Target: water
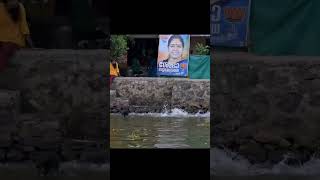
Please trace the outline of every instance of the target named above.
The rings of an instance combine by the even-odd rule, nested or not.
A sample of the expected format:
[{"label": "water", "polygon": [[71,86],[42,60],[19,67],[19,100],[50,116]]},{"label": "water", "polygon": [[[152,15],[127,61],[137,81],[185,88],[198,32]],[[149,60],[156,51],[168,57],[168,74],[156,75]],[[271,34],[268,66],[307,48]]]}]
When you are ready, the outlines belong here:
[{"label": "water", "polygon": [[320,176],[320,159],[313,158],[307,162],[300,166],[290,166],[284,163],[286,156],[282,161],[277,164],[272,165],[268,164],[251,164],[248,160],[241,156],[227,150],[224,150],[213,148],[210,153],[210,171],[211,175],[222,176],[256,176],[271,175],[302,176]]},{"label": "water", "polygon": [[110,138],[111,148],[209,148],[210,138],[210,126],[209,113],[203,114],[196,114],[192,115],[180,110],[175,109],[170,113],[159,113],[131,114],[124,118],[123,116],[116,114],[111,114],[110,123]]}]

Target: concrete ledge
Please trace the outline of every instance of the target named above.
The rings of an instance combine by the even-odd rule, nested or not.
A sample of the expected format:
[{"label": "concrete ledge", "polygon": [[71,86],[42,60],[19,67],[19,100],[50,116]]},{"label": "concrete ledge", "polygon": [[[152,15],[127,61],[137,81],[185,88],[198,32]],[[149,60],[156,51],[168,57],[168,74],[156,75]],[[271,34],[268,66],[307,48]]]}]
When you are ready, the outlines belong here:
[{"label": "concrete ledge", "polygon": [[213,64],[249,64],[263,63],[268,64],[289,64],[293,63],[300,64],[320,64],[320,57],[316,56],[260,56],[245,52],[215,52],[212,54]]}]

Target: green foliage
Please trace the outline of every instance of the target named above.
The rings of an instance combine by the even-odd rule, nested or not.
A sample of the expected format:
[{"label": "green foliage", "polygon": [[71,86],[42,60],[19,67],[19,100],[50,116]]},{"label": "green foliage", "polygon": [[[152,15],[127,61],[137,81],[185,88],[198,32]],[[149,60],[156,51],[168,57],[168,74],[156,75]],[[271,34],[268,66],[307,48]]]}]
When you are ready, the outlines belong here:
[{"label": "green foliage", "polygon": [[126,54],[127,54],[128,46],[128,40],[129,40],[127,36],[125,35],[111,35],[111,57],[116,60],[120,58]]},{"label": "green foliage", "polygon": [[206,45],[200,44],[202,43],[197,43],[195,47],[195,54],[198,55],[209,55],[210,51],[210,47]]}]

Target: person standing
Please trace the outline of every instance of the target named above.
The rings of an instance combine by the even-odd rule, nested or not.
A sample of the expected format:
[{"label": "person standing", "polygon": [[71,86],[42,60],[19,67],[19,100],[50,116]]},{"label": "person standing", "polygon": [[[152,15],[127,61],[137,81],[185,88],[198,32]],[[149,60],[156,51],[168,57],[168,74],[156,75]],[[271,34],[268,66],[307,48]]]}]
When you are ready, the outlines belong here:
[{"label": "person standing", "polygon": [[30,35],[28,24],[26,18],[26,13],[23,4],[18,2],[18,0],[2,0],[0,3],[0,73],[6,69],[9,59],[11,59],[18,49],[25,47],[27,43],[33,49],[33,44]]},{"label": "person standing", "polygon": [[114,79],[114,78],[120,76],[120,72],[118,63],[114,60],[112,60],[112,62],[110,64],[110,88],[112,83]]}]

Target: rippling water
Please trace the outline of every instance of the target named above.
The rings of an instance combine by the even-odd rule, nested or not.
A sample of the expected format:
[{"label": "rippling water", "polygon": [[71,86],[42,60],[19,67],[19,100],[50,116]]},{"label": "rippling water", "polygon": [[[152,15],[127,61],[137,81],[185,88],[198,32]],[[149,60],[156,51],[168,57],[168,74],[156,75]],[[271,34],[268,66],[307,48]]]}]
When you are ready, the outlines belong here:
[{"label": "rippling water", "polygon": [[111,148],[209,148],[210,130],[210,126],[209,113],[205,114],[189,114],[180,110],[175,109],[170,113],[155,113],[131,114],[124,118],[123,116],[116,114],[111,114],[110,123],[110,138]]},{"label": "rippling water", "polygon": [[309,161],[300,166],[290,166],[284,163],[285,159],[277,164],[273,165],[267,164],[251,164],[249,161],[235,153],[224,150],[213,148],[210,153],[210,165],[211,163],[210,171],[211,175],[222,176],[246,176],[269,175],[281,175],[302,176],[309,175],[316,176],[320,176],[320,159],[313,158]]}]

